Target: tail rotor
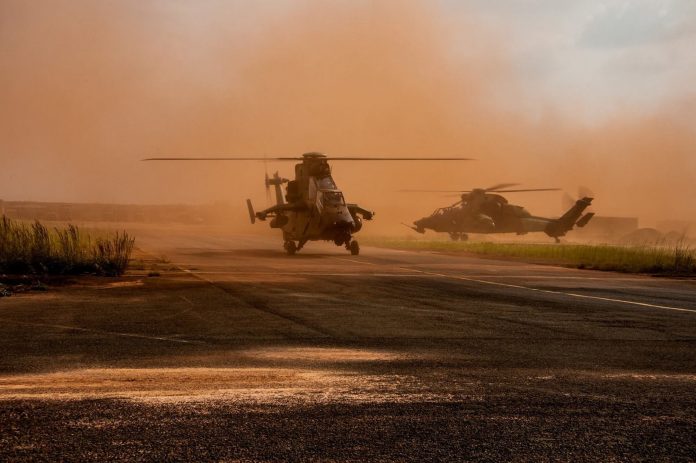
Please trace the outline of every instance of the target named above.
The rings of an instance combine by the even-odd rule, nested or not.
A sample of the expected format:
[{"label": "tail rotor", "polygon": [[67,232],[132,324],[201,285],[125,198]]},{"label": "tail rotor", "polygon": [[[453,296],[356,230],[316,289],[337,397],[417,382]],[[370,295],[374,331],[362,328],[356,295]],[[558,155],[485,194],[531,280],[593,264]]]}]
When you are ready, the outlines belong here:
[{"label": "tail rotor", "polygon": [[270,178],[267,172],[265,172],[265,178],[264,185],[265,183],[266,200],[267,204],[270,204],[271,200],[271,194],[270,187],[271,185]]},{"label": "tail rotor", "polygon": [[594,198],[594,193],[587,187],[583,186],[579,186],[577,191],[577,195],[578,196],[574,197],[570,194],[566,192],[563,193],[562,202],[562,210],[566,211],[575,205],[579,199],[588,198]]}]

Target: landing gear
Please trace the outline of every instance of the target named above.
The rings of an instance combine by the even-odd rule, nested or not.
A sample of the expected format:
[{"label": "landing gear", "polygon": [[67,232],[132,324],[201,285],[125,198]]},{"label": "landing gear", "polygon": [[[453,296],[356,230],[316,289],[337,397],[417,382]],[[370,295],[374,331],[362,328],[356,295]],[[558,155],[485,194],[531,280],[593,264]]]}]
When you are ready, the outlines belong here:
[{"label": "landing gear", "polygon": [[456,241],[460,240],[463,241],[467,241],[469,236],[465,233],[452,232],[450,233],[449,233],[451,240]]},{"label": "landing gear", "polygon": [[356,241],[351,241],[349,245],[347,247],[351,254],[352,255],[358,255],[360,250],[359,243]]},{"label": "landing gear", "polygon": [[284,246],[284,248],[288,255],[294,255],[297,251],[298,249],[294,241],[285,241]]}]

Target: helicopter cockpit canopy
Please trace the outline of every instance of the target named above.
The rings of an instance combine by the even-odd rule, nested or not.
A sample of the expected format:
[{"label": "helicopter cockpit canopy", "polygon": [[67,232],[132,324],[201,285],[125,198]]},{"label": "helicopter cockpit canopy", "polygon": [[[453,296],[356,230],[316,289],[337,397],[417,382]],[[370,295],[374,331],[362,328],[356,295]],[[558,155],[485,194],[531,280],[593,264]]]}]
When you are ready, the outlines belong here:
[{"label": "helicopter cockpit canopy", "polygon": [[449,208],[437,208],[431,215],[431,217],[439,217],[444,215]]},{"label": "helicopter cockpit canopy", "polygon": [[336,190],[337,188],[336,184],[330,176],[326,176],[321,178],[317,180],[317,185],[320,190]]},{"label": "helicopter cockpit canopy", "polygon": [[344,196],[343,198],[342,192],[335,190],[331,191],[321,191],[322,195],[322,201],[324,205],[333,206],[338,206],[345,205]]}]

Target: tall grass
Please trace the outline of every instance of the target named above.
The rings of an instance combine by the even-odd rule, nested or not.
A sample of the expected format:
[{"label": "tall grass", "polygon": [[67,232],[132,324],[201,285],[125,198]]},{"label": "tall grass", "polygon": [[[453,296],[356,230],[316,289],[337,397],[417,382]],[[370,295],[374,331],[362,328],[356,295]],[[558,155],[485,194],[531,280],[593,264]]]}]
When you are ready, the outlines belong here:
[{"label": "tall grass", "polygon": [[367,244],[400,249],[442,251],[458,251],[494,257],[511,257],[530,261],[552,263],[592,269],[634,273],[677,274],[696,275],[696,251],[683,241],[673,245],[620,246],[601,244],[546,244],[438,241],[382,239],[368,239]]},{"label": "tall grass", "polygon": [[112,235],[94,237],[81,232],[75,225],[69,225],[63,229],[56,228],[50,229],[38,221],[30,225],[12,220],[4,216],[0,221],[0,273],[15,274],[81,274],[86,273],[113,276],[124,274],[134,245],[134,239],[125,232],[116,233]]}]

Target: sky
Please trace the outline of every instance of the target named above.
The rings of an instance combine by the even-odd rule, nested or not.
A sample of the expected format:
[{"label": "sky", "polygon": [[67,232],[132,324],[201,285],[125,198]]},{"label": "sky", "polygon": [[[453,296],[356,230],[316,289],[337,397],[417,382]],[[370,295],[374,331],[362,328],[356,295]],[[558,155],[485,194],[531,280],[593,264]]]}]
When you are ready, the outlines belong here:
[{"label": "sky", "polygon": [[[351,202],[359,202],[397,223],[429,212],[449,199],[431,195],[404,198],[398,188],[464,189],[514,181],[529,187],[560,187],[574,194],[580,184],[593,190],[598,214],[641,217],[651,220],[696,217],[696,202],[676,199],[696,197],[696,90],[692,83],[696,80],[696,1],[579,1],[523,0],[504,2],[477,0],[266,0],[149,0],[0,0],[0,199],[12,200],[138,203],[196,203],[223,200],[241,204],[249,196],[260,206],[266,204],[262,182],[264,169],[290,176],[292,166],[260,163],[226,164],[147,164],[139,159],[160,155],[293,155],[312,150],[339,155],[383,155],[466,156],[478,159],[464,165],[421,164],[417,166],[335,165],[335,178]],[[539,214],[559,214],[561,198],[534,195],[511,198]]]},{"label": "sky", "polygon": [[475,9],[489,28],[499,31],[499,37],[505,41],[514,72],[519,75],[525,89],[525,108],[533,114],[540,114],[545,106],[561,107],[566,111],[571,111],[588,123],[601,123],[618,110],[654,111],[667,100],[678,100],[694,92],[693,82],[696,78],[696,53],[692,52],[696,39],[696,2],[689,0],[576,1],[522,0],[511,2],[476,0],[466,1],[444,0],[442,10]]}]

